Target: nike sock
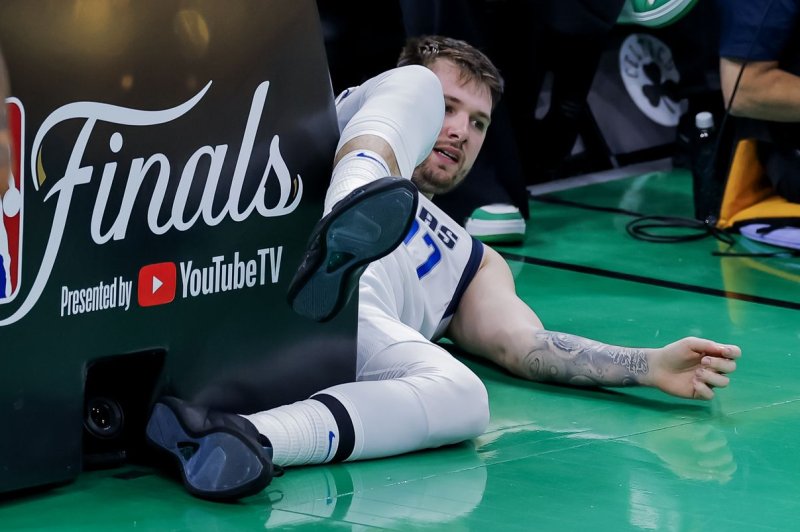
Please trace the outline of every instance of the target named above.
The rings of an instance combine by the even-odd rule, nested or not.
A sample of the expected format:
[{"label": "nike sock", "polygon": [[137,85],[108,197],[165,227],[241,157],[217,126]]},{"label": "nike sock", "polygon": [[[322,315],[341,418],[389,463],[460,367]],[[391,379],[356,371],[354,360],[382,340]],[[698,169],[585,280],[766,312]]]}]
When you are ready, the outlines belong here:
[{"label": "nike sock", "polygon": [[339,438],[330,436],[340,433],[332,412],[318,400],[309,399],[262,412],[243,416],[254,424],[258,431],[270,440],[273,450],[273,463],[283,467],[300,465],[327,463],[335,456],[338,449]]},{"label": "nike sock", "polygon": [[338,162],[333,171],[330,184],[325,198],[324,215],[328,214],[335,204],[356,188],[390,175],[388,166],[383,158],[375,152],[368,150],[355,150],[347,154]]}]

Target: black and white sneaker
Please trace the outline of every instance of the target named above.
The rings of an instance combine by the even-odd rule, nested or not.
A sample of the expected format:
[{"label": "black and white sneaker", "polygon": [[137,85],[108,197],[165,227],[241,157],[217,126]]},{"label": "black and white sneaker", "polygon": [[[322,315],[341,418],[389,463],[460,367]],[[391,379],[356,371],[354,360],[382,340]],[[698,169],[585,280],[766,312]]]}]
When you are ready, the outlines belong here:
[{"label": "black and white sneaker", "polygon": [[397,177],[385,177],[358,188],[336,204],[329,214],[320,220],[312,232],[306,253],[288,289],[288,301],[296,312],[319,322],[327,321],[337,314],[349,300],[358,284],[359,277],[368,264],[390,253],[400,244],[410,228],[415,216],[418,202],[418,192],[415,185],[406,179]]},{"label": "black and white sneaker", "polygon": [[162,452],[168,453],[178,461],[184,485],[193,496],[213,500],[233,500],[258,493],[268,485],[273,477],[282,474],[282,469],[272,464],[272,449],[267,438],[260,434],[252,423],[241,416],[215,411],[204,407],[191,404],[174,397],[162,397],[156,402],[145,429],[148,442]]}]

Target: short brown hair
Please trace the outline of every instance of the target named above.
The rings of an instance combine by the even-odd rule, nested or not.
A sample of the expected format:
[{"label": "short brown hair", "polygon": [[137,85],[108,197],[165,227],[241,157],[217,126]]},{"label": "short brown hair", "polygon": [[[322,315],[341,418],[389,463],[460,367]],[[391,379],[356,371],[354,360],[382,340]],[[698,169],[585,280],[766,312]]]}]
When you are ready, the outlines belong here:
[{"label": "short brown hair", "polygon": [[502,96],[504,88],[504,81],[497,68],[485,54],[465,41],[436,35],[423,36],[412,37],[407,40],[400,54],[397,65],[402,66],[415,64],[429,67],[438,58],[446,59],[452,61],[461,68],[465,80],[474,81],[485,85],[490,89],[493,109]]}]

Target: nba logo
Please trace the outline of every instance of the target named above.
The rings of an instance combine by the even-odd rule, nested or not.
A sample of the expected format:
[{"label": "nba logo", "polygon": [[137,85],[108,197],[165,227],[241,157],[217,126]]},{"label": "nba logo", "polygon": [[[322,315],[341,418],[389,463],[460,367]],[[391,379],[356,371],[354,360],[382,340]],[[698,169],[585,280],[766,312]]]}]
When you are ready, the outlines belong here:
[{"label": "nba logo", "polygon": [[22,238],[23,194],[24,187],[22,172],[24,167],[23,154],[24,131],[23,108],[21,102],[15,98],[8,98],[6,102],[8,125],[7,131],[0,123],[0,304],[11,301],[16,295],[20,287]]}]

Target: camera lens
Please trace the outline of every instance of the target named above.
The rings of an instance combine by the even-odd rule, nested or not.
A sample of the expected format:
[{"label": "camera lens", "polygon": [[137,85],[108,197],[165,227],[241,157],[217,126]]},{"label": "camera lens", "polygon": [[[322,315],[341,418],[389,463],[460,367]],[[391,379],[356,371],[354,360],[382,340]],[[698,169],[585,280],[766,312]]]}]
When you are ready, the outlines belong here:
[{"label": "camera lens", "polygon": [[97,397],[92,399],[88,402],[85,414],[85,424],[88,431],[93,435],[97,437],[106,439],[116,437],[120,432],[124,424],[124,417],[122,409],[117,401],[113,399],[102,397]]}]

